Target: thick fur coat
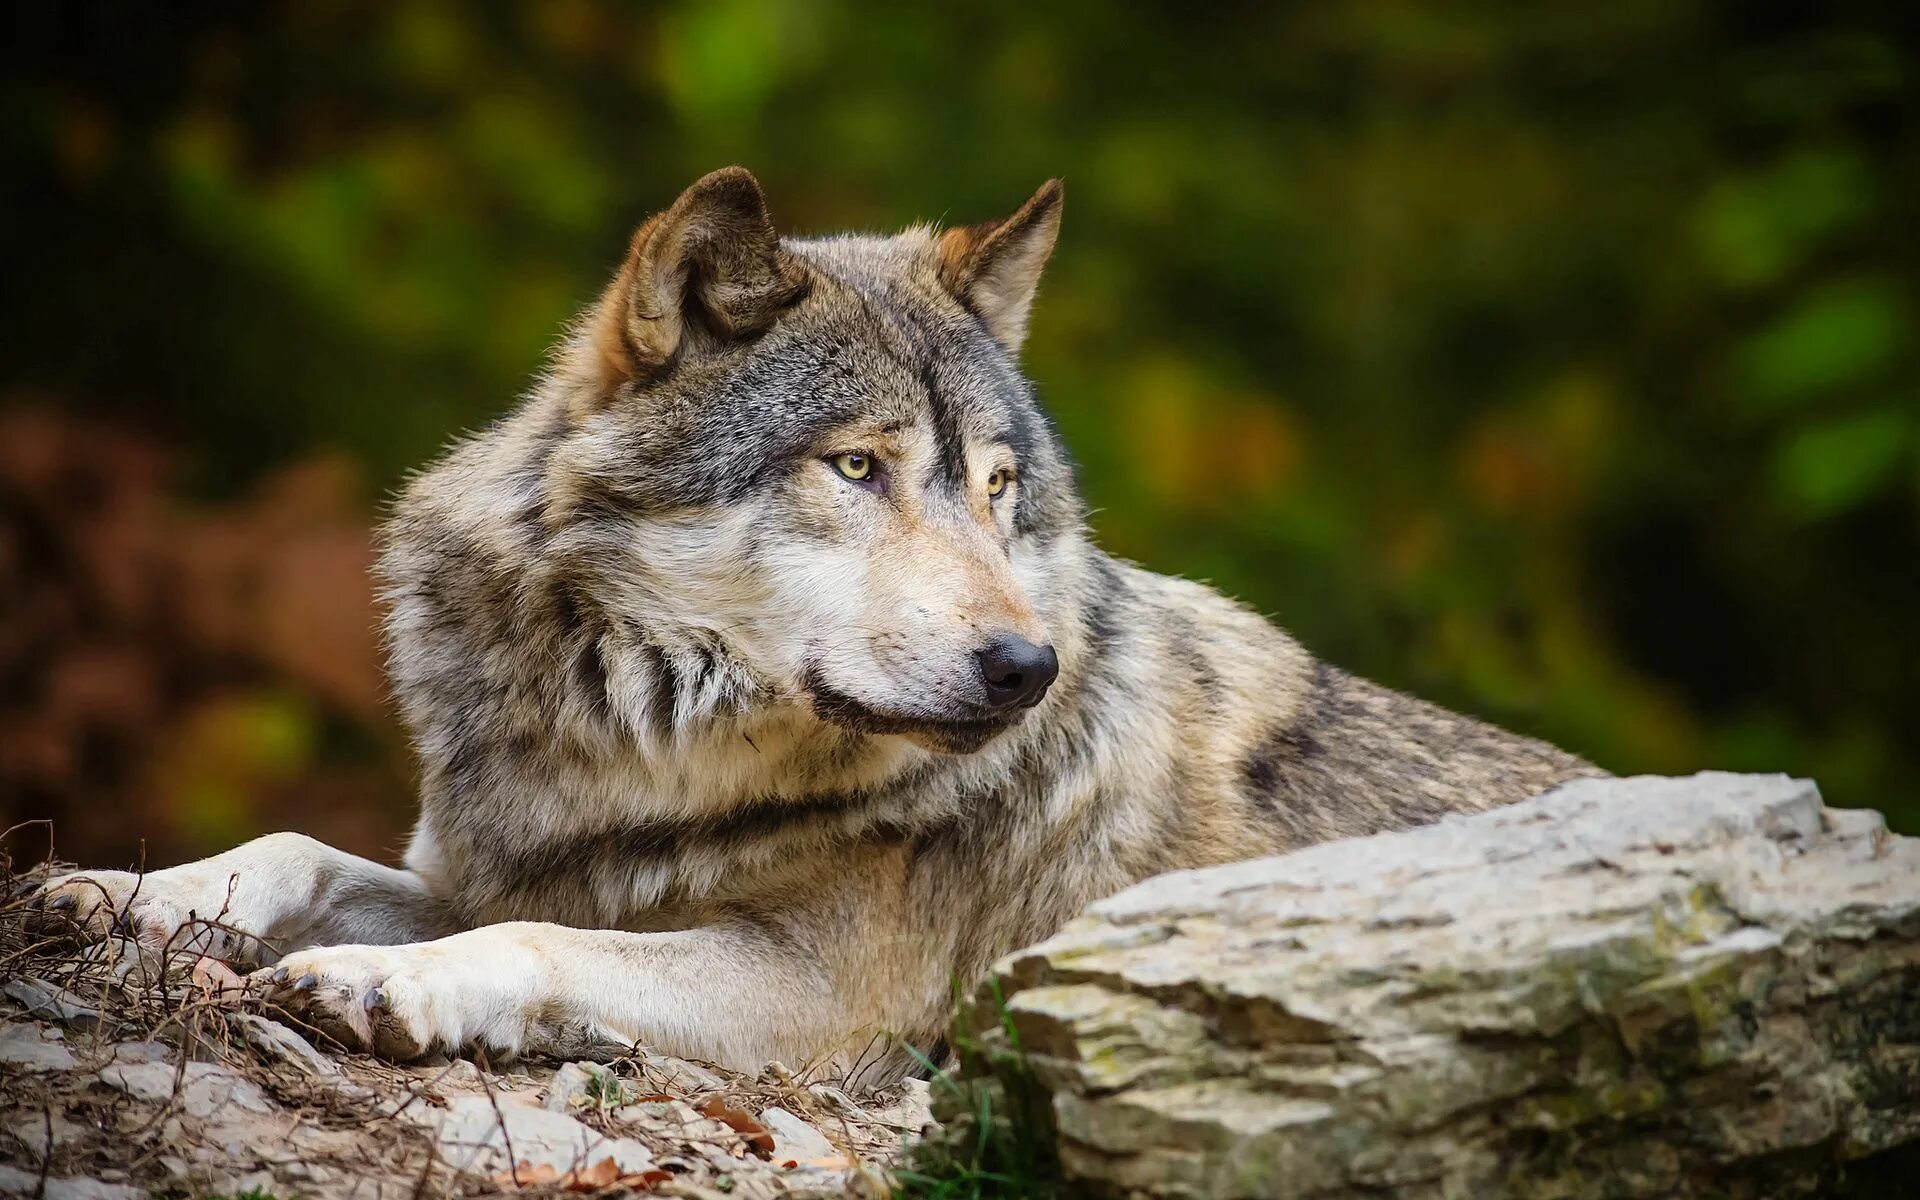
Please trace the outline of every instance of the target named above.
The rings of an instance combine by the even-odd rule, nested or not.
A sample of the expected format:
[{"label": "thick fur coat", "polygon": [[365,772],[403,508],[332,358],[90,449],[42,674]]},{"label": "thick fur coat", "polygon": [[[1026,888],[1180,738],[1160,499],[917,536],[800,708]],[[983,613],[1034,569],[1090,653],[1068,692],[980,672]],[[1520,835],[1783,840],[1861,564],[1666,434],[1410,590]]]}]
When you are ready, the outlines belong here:
[{"label": "thick fur coat", "polygon": [[1009,219],[943,232],[779,240],[751,175],[734,168],[706,177],[637,232],[625,263],[521,407],[416,478],[399,502],[383,555],[392,684],[421,759],[421,816],[402,870],[374,865],[287,833],[145,879],[96,871],[56,884],[47,898],[103,934],[117,909],[147,945],[215,912],[254,939],[221,935],[221,950],[264,960],[263,983],[334,1036],[402,1057],[478,1043],[497,1053],[620,1039],[750,1069],[767,1060],[896,1070],[884,1036],[927,1047],[942,1034],[954,981],[977,978],[996,955],[1051,933],[1088,902],[1155,873],[1263,855],[1515,801],[1594,768],[1563,752],[1375,686],[1316,660],[1282,630],[1210,589],[1113,560],[1090,543],[1067,454],[1016,362],[1035,292],[1059,225],[1062,189],[1050,183]]}]

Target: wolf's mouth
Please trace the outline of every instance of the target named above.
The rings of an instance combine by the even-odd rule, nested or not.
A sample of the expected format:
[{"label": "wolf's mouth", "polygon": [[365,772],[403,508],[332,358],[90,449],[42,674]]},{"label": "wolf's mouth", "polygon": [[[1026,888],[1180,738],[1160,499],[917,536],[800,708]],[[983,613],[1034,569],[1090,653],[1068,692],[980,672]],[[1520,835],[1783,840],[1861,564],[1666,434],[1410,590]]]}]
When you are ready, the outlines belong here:
[{"label": "wolf's mouth", "polygon": [[876,708],[826,683],[817,671],[809,671],[803,686],[816,716],[831,724],[862,733],[903,735],[932,749],[948,753],[967,753],[978,749],[1024,716],[1024,710],[993,712],[982,710],[952,714],[907,713]]}]

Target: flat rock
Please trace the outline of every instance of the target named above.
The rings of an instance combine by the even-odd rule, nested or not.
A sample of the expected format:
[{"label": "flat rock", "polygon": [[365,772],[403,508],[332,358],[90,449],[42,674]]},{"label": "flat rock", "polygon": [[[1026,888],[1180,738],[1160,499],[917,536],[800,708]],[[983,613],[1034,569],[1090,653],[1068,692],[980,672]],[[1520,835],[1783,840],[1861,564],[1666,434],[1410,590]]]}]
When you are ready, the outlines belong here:
[{"label": "flat rock", "polygon": [[165,1063],[173,1061],[177,1056],[175,1049],[162,1042],[147,1040],[129,1040],[103,1043],[96,1048],[97,1055],[111,1062],[125,1064]]},{"label": "flat rock", "polygon": [[147,1193],[141,1189],[84,1177],[49,1177],[44,1182],[44,1190],[39,1175],[10,1166],[0,1164],[0,1196],[28,1197],[38,1195],[47,1200],[146,1200]]},{"label": "flat rock", "polygon": [[624,1083],[601,1065],[589,1062],[575,1062],[562,1065],[547,1083],[544,1107],[550,1111],[566,1113],[577,1107],[587,1106],[602,1098],[613,1104],[621,1103],[628,1094]]},{"label": "flat rock", "polygon": [[330,1077],[340,1075],[339,1067],[297,1032],[286,1026],[251,1013],[237,1012],[228,1014],[228,1024],[245,1041],[271,1059],[309,1075]]},{"label": "flat rock", "polygon": [[780,1163],[792,1161],[803,1163],[813,1160],[838,1156],[839,1150],[812,1125],[784,1108],[770,1105],[760,1113],[760,1121],[774,1137],[773,1161]]},{"label": "flat rock", "polygon": [[275,1108],[257,1086],[233,1072],[211,1063],[189,1062],[180,1067],[163,1062],[116,1062],[102,1068],[96,1076],[101,1082],[145,1101],[175,1103],[186,1114],[199,1118],[213,1118],[234,1107],[257,1115],[273,1112]]},{"label": "flat rock", "polygon": [[651,1165],[653,1156],[644,1144],[628,1138],[608,1138],[571,1117],[532,1105],[520,1096],[459,1096],[451,1099],[444,1111],[429,1110],[416,1115],[414,1119],[437,1126],[437,1137],[446,1160],[457,1167],[491,1175],[506,1171],[517,1162],[549,1166],[559,1171],[590,1167],[611,1156],[624,1171],[638,1171]]},{"label": "flat rock", "polygon": [[43,1108],[35,1120],[23,1121],[7,1132],[18,1139],[32,1157],[25,1161],[44,1162],[53,1150],[85,1141],[94,1132],[88,1126],[74,1121],[61,1113]]},{"label": "flat rock", "polygon": [[99,1010],[67,990],[41,980],[23,977],[10,980],[0,987],[0,991],[23,1006],[29,1015],[48,1019],[76,1027],[90,1027],[99,1021]]},{"label": "flat rock", "polygon": [[642,1074],[654,1085],[670,1092],[689,1094],[720,1091],[727,1085],[721,1076],[703,1066],[675,1056],[650,1054],[641,1059]]},{"label": "flat rock", "polygon": [[0,1064],[33,1070],[69,1070],[76,1064],[73,1055],[63,1043],[57,1029],[46,1029],[44,1036],[41,1028],[32,1024],[8,1022],[0,1025]]},{"label": "flat rock", "polygon": [[[1781,1196],[1829,1184],[1843,1164],[1920,1138],[1920,839],[1891,837],[1876,814],[1827,810],[1810,782],[1709,772],[1692,778],[1583,779],[1521,804],[1413,830],[1315,846],[1290,855],[1156,877],[1097,904],[1054,938],[1002,960],[994,970],[1036,1084],[1050,1094],[1063,1164],[1081,1190],[1169,1197],[1579,1196],[1604,1177],[1609,1196],[1692,1196],[1754,1186]],[[980,1011],[980,1037],[999,1046],[999,1014]]]}]

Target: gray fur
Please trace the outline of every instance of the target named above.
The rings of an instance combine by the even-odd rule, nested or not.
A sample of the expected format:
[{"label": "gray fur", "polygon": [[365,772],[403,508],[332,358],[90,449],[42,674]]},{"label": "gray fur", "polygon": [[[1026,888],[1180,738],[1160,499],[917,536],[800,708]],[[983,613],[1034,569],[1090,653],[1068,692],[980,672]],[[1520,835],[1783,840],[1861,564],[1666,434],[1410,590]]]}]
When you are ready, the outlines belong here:
[{"label": "gray fur", "polygon": [[[712,931],[707,942],[595,942],[592,963],[703,1006],[696,971],[675,984],[680,958],[766,975],[768,990],[801,989],[792,1006],[713,1020],[780,1025],[701,1038],[652,991],[637,1012],[549,996],[518,1038],[536,1044],[540,1021],[595,1022],[719,1057],[836,1055],[880,1027],[925,1046],[940,1034],[952,977],[975,978],[995,954],[1047,935],[1088,902],[1153,873],[1260,855],[1514,801],[1595,768],[1563,752],[1402,696],[1316,662],[1287,634],[1216,592],[1108,558],[1089,542],[1068,456],[1013,357],[1059,212],[1055,187],[1002,225],[737,247],[678,322],[619,325],[629,279],[704,279],[701,232],[762,227],[739,178],[728,177],[724,211],[709,220],[696,189],[638,236],[628,266],[519,410],[461,444],[409,486],[387,528],[383,558],[391,680],[421,760],[421,816],[407,865],[466,925],[539,920],[591,930]],[[971,652],[1006,628],[1056,646],[1062,672],[1039,706],[1011,717],[985,710]],[[856,485],[829,473],[848,429],[898,441],[897,461]],[[981,493],[987,465],[1010,457],[1017,474],[1004,501]],[[753,299],[752,327],[706,310],[737,293]]]}]

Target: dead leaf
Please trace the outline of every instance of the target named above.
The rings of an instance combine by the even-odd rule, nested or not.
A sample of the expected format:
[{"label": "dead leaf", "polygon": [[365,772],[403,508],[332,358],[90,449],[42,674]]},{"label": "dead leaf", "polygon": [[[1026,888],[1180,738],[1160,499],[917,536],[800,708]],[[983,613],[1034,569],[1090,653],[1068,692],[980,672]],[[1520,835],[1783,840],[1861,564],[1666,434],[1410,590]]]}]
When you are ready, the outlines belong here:
[{"label": "dead leaf", "polygon": [[623,1173],[615,1159],[607,1157],[594,1166],[584,1171],[575,1171],[574,1184],[596,1188],[607,1187],[614,1183]]},{"label": "dead leaf", "polygon": [[723,1122],[744,1136],[750,1149],[762,1159],[771,1158],[775,1142],[773,1136],[754,1114],[730,1104],[721,1096],[713,1096],[701,1102],[697,1110],[704,1115]]},{"label": "dead leaf", "polygon": [[190,974],[193,982],[212,996],[217,997],[224,994],[245,991],[245,981],[224,962],[207,956],[199,956],[192,966]]},{"label": "dead leaf", "polygon": [[514,1171],[495,1174],[492,1181],[509,1188],[556,1187],[564,1191],[586,1193],[616,1187],[639,1191],[649,1191],[657,1184],[672,1179],[671,1172],[651,1167],[635,1172],[623,1172],[616,1160],[610,1156],[589,1167],[560,1171],[549,1164],[522,1160]]}]

